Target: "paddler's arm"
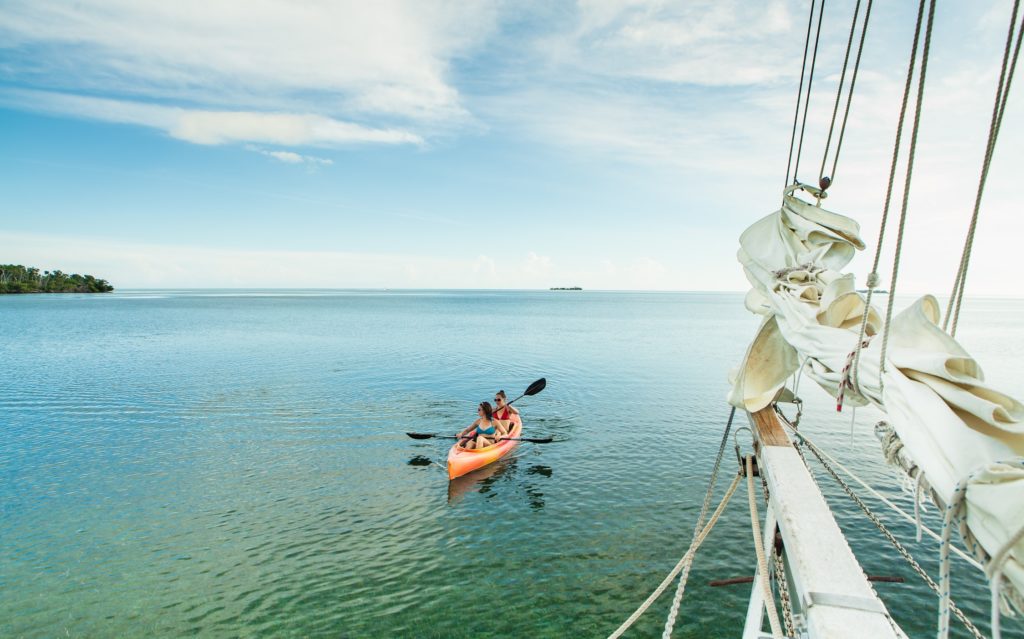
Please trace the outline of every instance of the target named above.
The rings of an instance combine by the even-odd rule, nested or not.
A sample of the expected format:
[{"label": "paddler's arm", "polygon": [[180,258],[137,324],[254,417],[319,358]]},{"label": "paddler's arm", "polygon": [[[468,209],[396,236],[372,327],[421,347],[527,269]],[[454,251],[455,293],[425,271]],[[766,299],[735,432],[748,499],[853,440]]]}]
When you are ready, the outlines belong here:
[{"label": "paddler's arm", "polygon": [[457,435],[457,437],[462,438],[467,436],[471,432],[475,429],[480,422],[480,419],[478,419],[472,423],[472,424]]}]

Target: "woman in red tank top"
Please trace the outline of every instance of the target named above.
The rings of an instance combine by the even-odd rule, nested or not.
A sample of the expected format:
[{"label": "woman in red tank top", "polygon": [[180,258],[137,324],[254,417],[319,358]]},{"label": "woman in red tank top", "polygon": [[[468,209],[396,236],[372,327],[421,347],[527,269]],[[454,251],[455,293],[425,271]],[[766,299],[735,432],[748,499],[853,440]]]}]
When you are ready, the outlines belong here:
[{"label": "woman in red tank top", "polygon": [[514,415],[518,415],[519,411],[515,408],[507,405],[507,398],[504,390],[499,390],[495,395],[494,399],[495,403],[494,418],[497,421],[498,429],[503,436],[508,434],[512,427],[512,420]]}]

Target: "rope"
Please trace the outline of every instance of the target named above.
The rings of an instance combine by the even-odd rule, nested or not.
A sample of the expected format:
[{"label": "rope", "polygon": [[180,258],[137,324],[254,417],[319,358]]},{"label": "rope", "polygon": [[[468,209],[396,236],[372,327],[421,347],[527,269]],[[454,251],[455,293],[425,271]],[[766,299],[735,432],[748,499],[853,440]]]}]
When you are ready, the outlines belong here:
[{"label": "rope", "polygon": [[[922,23],[925,0],[920,0],[912,48],[906,77],[904,91],[897,126],[889,176],[877,243],[871,270],[867,278],[867,293],[851,375],[855,389],[860,393],[859,376],[859,366],[861,349],[860,345],[865,339],[866,328],[870,312],[873,293],[879,282],[878,270],[883,246],[892,197],[907,108],[911,89]],[[884,370],[884,357],[881,362],[881,370]]]},{"label": "rope", "polygon": [[798,182],[798,175],[799,165],[802,153],[802,148],[806,126],[809,103],[815,68],[818,48],[824,11],[825,0],[821,0],[814,46],[804,106],[800,137],[796,155],[796,159],[793,173],[794,183]]},{"label": "rope", "polygon": [[758,565],[758,570],[764,598],[764,603],[769,619],[769,623],[774,639],[783,639],[783,635],[769,579],[767,563],[764,549],[762,545],[761,531],[757,506],[755,502],[752,462],[752,457],[747,455],[745,463],[748,491],[748,499],[750,511],[752,532]]},{"label": "rope", "polygon": [[960,514],[965,507],[964,501],[967,485],[969,478],[958,483],[956,487],[944,514],[942,532],[942,540],[940,546],[940,564],[938,634],[938,639],[947,639],[949,632],[949,612],[952,605],[950,594],[950,570],[949,551],[951,547],[951,531],[954,521]]},{"label": "rope", "polygon": [[973,211],[965,244],[943,326],[944,330],[948,327],[952,316],[951,336],[955,336],[975,234],[981,202],[1009,93],[1021,46],[1021,36],[1024,32],[1024,22],[1017,31],[1017,40],[1008,74],[1007,67],[1019,8],[1020,0],[1015,0],[1013,7],[996,95],[986,148]]},{"label": "rope", "polygon": [[807,31],[805,38],[805,44],[799,84],[792,129],[791,134],[791,140],[787,162],[787,169],[784,188],[789,186],[789,177],[792,164],[794,144],[796,136],[797,122],[799,121],[800,107],[800,102],[802,94],[804,78],[806,70],[807,54],[809,48],[810,38],[814,15],[814,0],[811,0]]},{"label": "rope", "polygon": [[[939,639],[947,639],[949,631],[949,613],[952,606],[950,599],[950,590],[951,586],[949,552],[952,547],[951,534],[955,523],[958,522],[962,537],[969,538],[969,530],[966,525],[966,494],[968,486],[980,470],[973,472],[958,483],[944,514],[940,552],[940,572]],[[1000,597],[1002,577],[1002,571],[1013,547],[1024,537],[1024,527],[1012,535],[995,554],[990,557],[985,572],[990,582],[991,596],[991,629],[993,639],[1000,639]],[[1024,466],[1024,461],[1011,462]]]},{"label": "rope", "polygon": [[[842,123],[837,143],[830,179],[830,185],[835,179],[836,171],[842,144],[844,137],[851,104],[864,46],[865,38],[869,23],[873,0],[868,0],[865,12],[865,16],[858,47],[858,50],[852,75]],[[855,10],[854,23],[856,22],[856,12]],[[847,59],[849,54],[849,46],[848,44]],[[822,172],[824,171],[824,159],[823,161]]]},{"label": "rope", "polygon": [[[691,544],[695,541],[703,525],[713,494],[713,489],[716,483],[721,463],[728,440],[736,409],[732,406],[711,474],[702,507],[695,527]],[[680,580],[674,595],[663,633],[663,639],[670,639],[684,592],[692,562],[690,562],[683,569]]]},{"label": "rope", "polygon": [[656,589],[626,621],[610,635],[608,639],[616,639],[632,626],[635,622],[657,599],[665,590],[684,567],[691,562],[697,550],[717,522],[724,509],[739,485],[741,476],[737,474],[707,524],[681,559]]},{"label": "rope", "polygon": [[[868,518],[880,531],[912,568],[941,599],[942,595],[940,587],[924,570],[902,543],[892,534],[881,520],[836,472],[825,459],[823,454],[812,442],[799,432],[794,430],[803,445],[807,447],[814,454],[825,469],[857,505]],[[971,634],[977,639],[984,639],[983,635],[958,607],[947,597],[949,610],[960,620]]]},{"label": "rope", "polygon": [[854,361],[861,349],[867,347],[872,337],[868,337],[861,340],[855,349],[848,354],[846,362],[841,371],[841,376],[837,391],[836,404],[836,411],[841,413],[845,400],[845,393],[848,388],[853,388],[860,395],[860,387],[854,388],[852,380],[852,372]]},{"label": "rope", "polygon": [[1011,550],[1024,536],[1024,526],[1016,532],[990,560],[988,574],[990,580],[991,598],[991,626],[993,639],[1000,639],[1001,634],[1000,627],[1000,597],[1002,582],[1002,575],[1005,564],[1009,558]]},{"label": "rope", "polygon": [[823,181],[825,168],[828,158],[843,90],[855,32],[860,10],[861,0],[857,0],[855,7],[842,68],[838,86],[824,151],[819,172],[819,184],[824,191],[831,183],[831,179],[827,182]]},{"label": "rope", "polygon": [[[927,534],[935,540],[941,543],[941,536],[920,522],[917,510],[918,505],[915,501],[915,515],[911,516],[875,490],[869,485],[825,451],[818,449],[822,454],[875,497],[891,508],[895,512],[911,523],[915,524],[916,529]],[[881,440],[883,455],[888,463],[900,466],[899,451],[903,446],[902,442],[888,424],[883,421],[875,426],[876,434]],[[968,563],[984,573],[985,568],[973,557],[956,547],[952,547],[952,551]],[[923,472],[916,465],[905,471],[909,477],[915,468],[919,471],[914,482],[919,488],[925,481]],[[879,429],[883,424],[887,430],[879,434]]]},{"label": "rope", "polygon": [[895,252],[880,355],[879,388],[884,390],[883,376],[885,371],[885,361],[898,280],[899,270],[912,175],[921,115],[924,87],[927,70],[936,0],[930,0],[925,36],[921,58],[921,66],[918,82],[914,119],[909,146],[906,174],[902,197],[902,203],[895,247]]}]

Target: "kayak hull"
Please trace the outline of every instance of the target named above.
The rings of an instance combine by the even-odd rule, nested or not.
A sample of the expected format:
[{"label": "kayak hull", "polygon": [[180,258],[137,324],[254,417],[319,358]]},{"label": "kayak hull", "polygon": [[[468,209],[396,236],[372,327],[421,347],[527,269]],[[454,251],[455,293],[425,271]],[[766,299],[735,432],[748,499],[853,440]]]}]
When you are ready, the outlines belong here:
[{"label": "kayak hull", "polygon": [[[513,450],[520,443],[517,441],[501,441],[491,446],[481,449],[468,450],[461,447],[459,442],[452,446],[449,452],[447,460],[447,468],[450,481],[451,480],[488,465],[503,457]],[[520,437],[522,432],[521,416],[513,414],[512,425],[508,437]]]}]

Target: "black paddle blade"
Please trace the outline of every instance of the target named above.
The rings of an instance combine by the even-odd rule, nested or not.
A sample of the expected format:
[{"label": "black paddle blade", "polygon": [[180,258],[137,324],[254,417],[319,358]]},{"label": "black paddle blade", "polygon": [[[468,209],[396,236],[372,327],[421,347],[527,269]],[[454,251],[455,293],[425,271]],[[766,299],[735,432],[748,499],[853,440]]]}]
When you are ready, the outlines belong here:
[{"label": "black paddle blade", "polygon": [[423,433],[407,432],[406,434],[410,437],[414,439],[426,439],[436,437],[436,434],[427,433]]},{"label": "black paddle blade", "polygon": [[535,395],[542,391],[546,386],[546,378],[541,378],[530,384],[524,393],[524,395],[529,396]]}]

